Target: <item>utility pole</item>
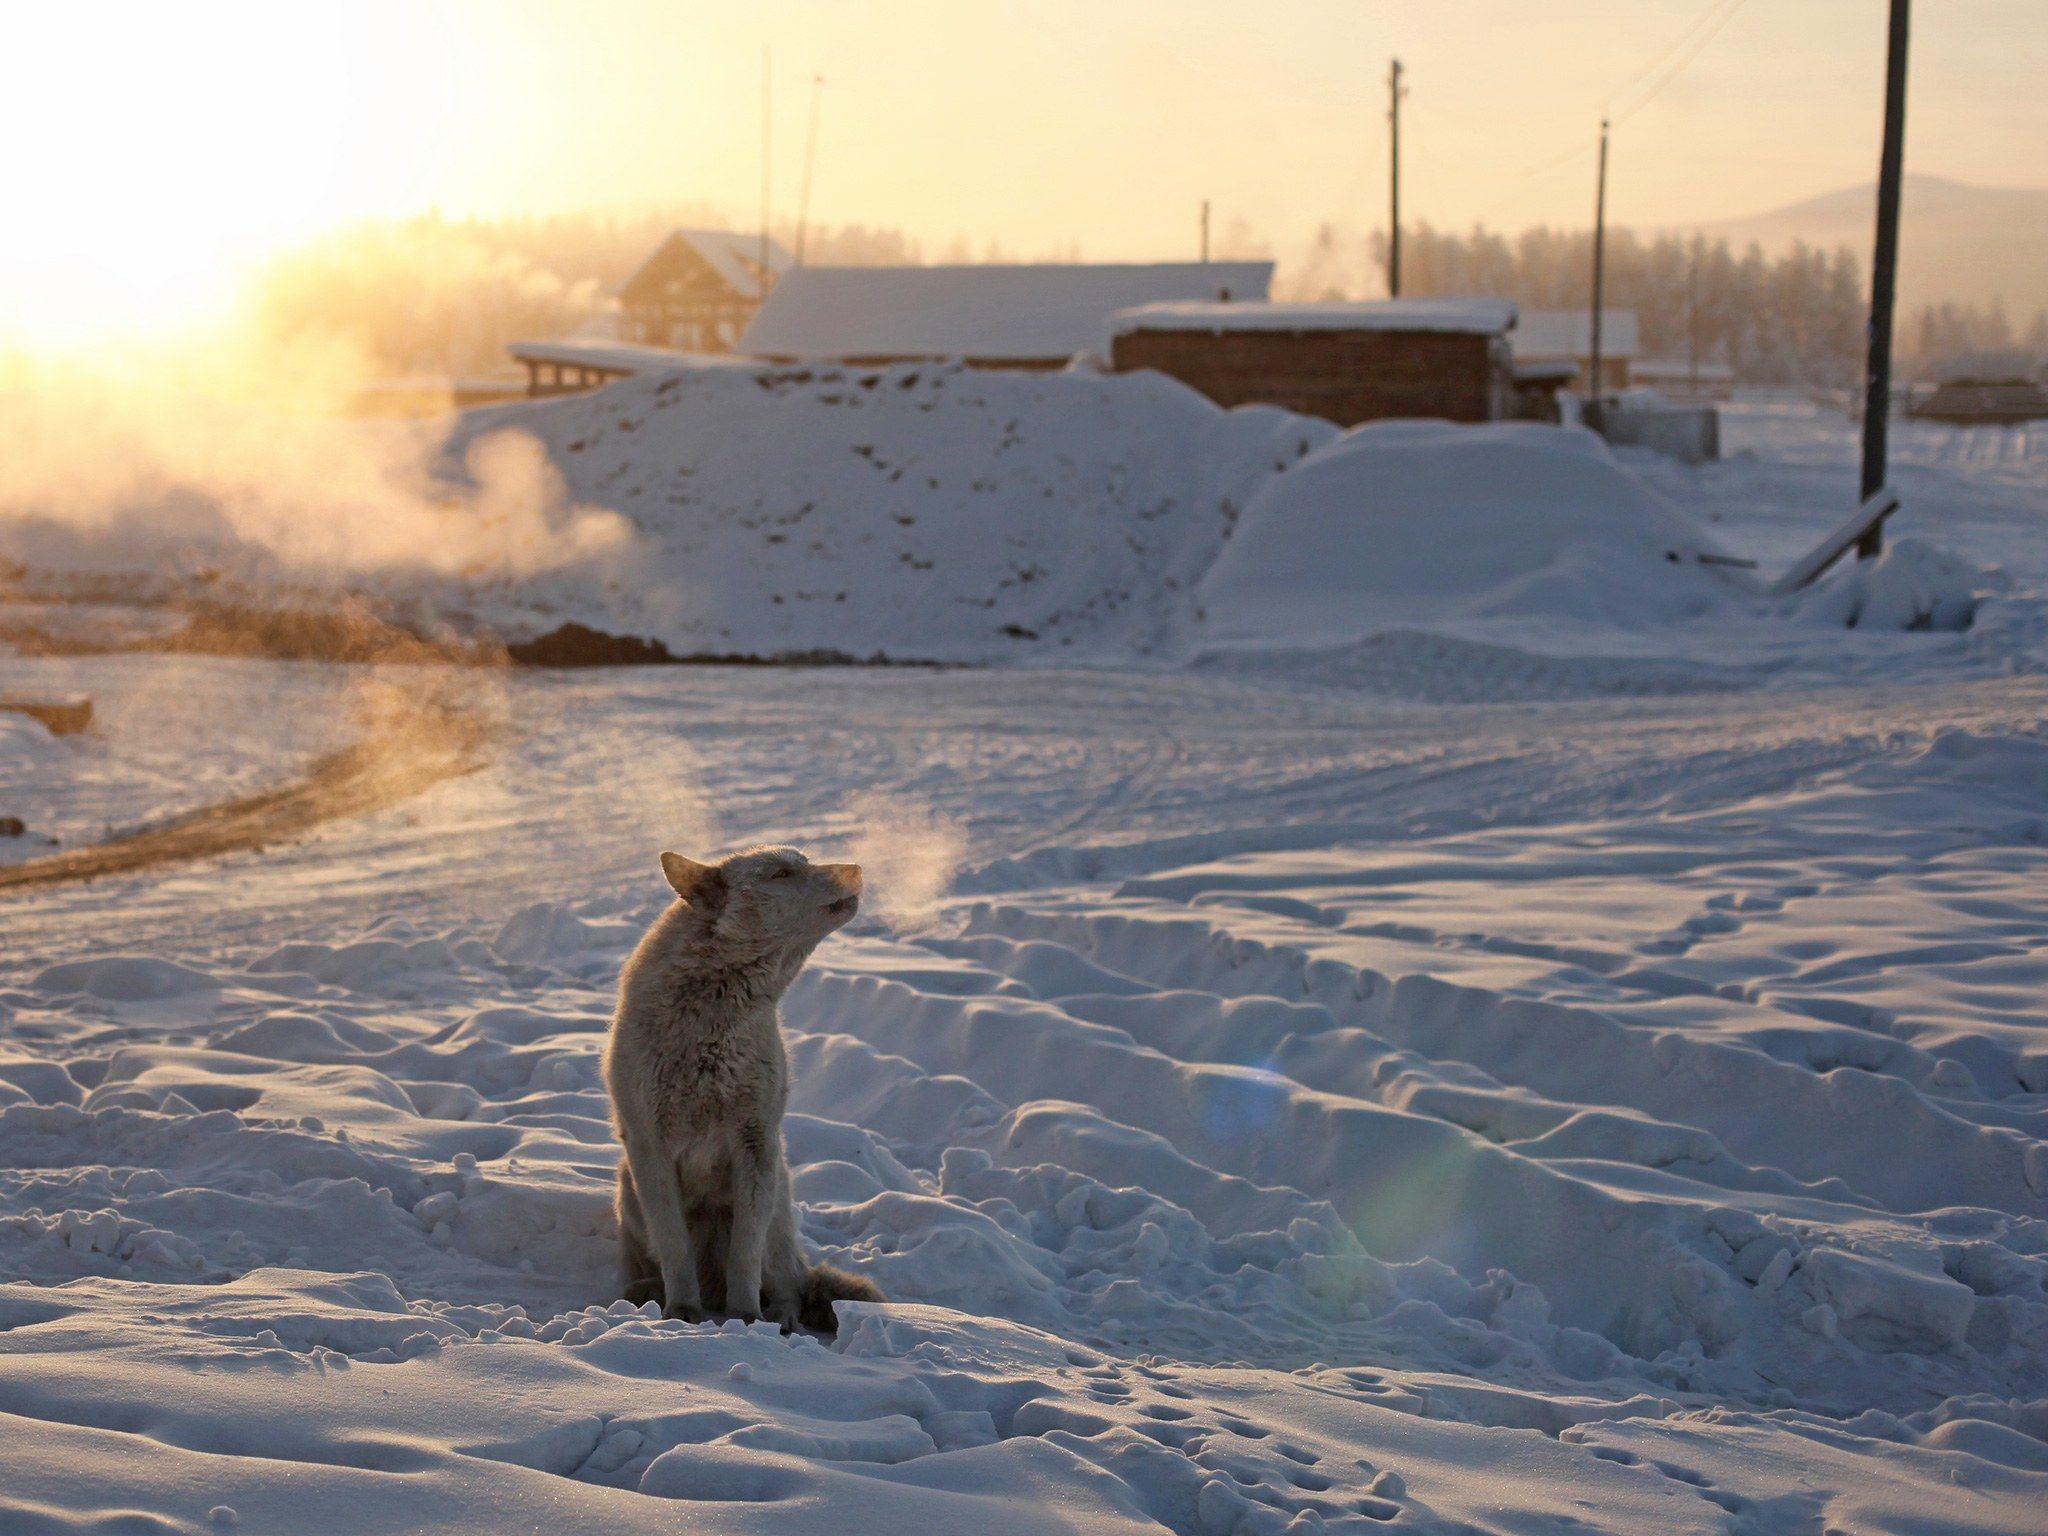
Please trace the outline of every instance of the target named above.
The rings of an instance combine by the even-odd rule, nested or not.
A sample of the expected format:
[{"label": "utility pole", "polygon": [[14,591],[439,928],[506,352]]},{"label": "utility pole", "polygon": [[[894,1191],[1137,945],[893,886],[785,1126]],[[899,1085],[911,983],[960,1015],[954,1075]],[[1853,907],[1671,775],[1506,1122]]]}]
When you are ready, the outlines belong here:
[{"label": "utility pole", "polygon": [[1608,159],[1609,121],[1604,117],[1601,122],[1596,193],[1596,214],[1594,231],[1590,352],[1589,406],[1591,411],[1590,425],[1598,431],[1604,414],[1603,348],[1604,252],[1605,201]]},{"label": "utility pole", "polygon": [[1389,74],[1390,170],[1390,230],[1388,272],[1389,297],[1399,298],[1401,291],[1400,139],[1400,103],[1406,92],[1402,84],[1403,66],[1397,58],[1392,60]]},{"label": "utility pole", "polygon": [[[1886,91],[1879,177],[1866,370],[1860,496],[1865,503],[1883,488],[1887,473],[1887,443],[1890,406],[1891,355],[1902,172],[1909,19],[1909,0],[1890,0]],[[1871,558],[1882,552],[1882,523],[1879,519],[1856,544],[1858,558]]]},{"label": "utility pole", "polygon": [[1200,206],[1200,260],[1205,266],[1210,260],[1210,201],[1204,198]]},{"label": "utility pole", "polygon": [[800,192],[799,212],[795,242],[794,265],[800,268],[804,263],[808,216],[818,132],[820,94],[825,80],[821,73],[813,76],[807,136]]},{"label": "utility pole", "polygon": [[1696,403],[1700,392],[1700,336],[1699,313],[1700,271],[1703,237],[1696,231],[1691,245],[1689,273],[1688,336],[1689,344],[1689,394]]},{"label": "utility pole", "polygon": [[758,254],[761,292],[765,295],[770,279],[770,229],[771,195],[770,189],[772,116],[771,105],[771,56],[769,46],[764,44],[762,54],[761,202]]}]

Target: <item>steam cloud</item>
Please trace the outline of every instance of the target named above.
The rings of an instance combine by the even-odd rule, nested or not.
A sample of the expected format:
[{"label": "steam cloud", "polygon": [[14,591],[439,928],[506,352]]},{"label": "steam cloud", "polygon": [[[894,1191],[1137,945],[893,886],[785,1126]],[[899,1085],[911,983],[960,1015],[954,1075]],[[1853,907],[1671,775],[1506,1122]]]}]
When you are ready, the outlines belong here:
[{"label": "steam cloud", "polygon": [[852,844],[852,857],[864,867],[865,906],[898,931],[922,929],[933,921],[965,858],[968,838],[960,824],[922,805],[900,797],[874,794],[857,798],[848,809],[858,825]]},{"label": "steam cloud", "polygon": [[457,475],[442,463],[443,427],[350,419],[344,412],[366,377],[351,350],[331,343],[277,349],[246,335],[213,335],[90,361],[0,356],[0,552],[38,570],[193,574],[200,570],[329,585],[381,573],[516,577],[618,551],[630,540],[630,526],[613,512],[574,505],[538,442],[512,431],[475,442]]}]

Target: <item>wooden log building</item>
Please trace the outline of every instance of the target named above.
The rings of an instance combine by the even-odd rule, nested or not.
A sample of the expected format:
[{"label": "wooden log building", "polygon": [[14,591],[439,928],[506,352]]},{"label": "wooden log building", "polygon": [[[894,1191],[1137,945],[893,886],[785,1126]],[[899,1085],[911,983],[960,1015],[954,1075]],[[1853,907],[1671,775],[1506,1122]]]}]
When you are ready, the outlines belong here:
[{"label": "wooden log building", "polygon": [[1390,417],[1418,417],[1482,423],[1513,414],[1514,377],[1507,336],[1516,311],[1508,300],[1417,299],[1367,302],[1180,304],[1149,305],[1113,317],[1112,364],[1117,371],[1153,369],[1178,379],[1224,407],[1264,403],[1331,420],[1341,426]]},{"label": "wooden log building", "polygon": [[620,305],[618,339],[624,343],[702,353],[730,353],[782,274],[792,266],[787,252],[775,240],[729,231],[680,228],[673,231],[615,291]]}]

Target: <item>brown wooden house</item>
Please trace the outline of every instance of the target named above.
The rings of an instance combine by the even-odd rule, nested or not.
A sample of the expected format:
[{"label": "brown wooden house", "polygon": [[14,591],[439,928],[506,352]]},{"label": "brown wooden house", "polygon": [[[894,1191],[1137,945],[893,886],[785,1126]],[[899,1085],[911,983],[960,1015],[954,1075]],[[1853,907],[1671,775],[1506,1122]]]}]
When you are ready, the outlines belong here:
[{"label": "brown wooden house", "polygon": [[1425,300],[1326,303],[1157,304],[1120,313],[1113,321],[1112,363],[1117,372],[1149,368],[1173,376],[1221,405],[1270,404],[1349,426],[1386,417],[1417,417],[1481,423],[1513,414],[1513,375],[1505,334],[1515,321],[1515,307],[1505,300]]},{"label": "brown wooden house", "polygon": [[790,257],[776,241],[730,231],[677,228],[615,291],[620,304],[618,338],[621,342],[700,353],[730,353],[781,274],[790,268]]}]

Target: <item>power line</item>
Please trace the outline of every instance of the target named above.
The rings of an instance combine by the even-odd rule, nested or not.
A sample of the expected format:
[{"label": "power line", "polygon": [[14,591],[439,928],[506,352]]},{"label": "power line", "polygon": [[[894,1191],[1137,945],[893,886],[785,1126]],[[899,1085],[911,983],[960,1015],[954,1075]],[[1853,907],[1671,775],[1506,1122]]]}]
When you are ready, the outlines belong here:
[{"label": "power line", "polygon": [[1617,100],[1624,99],[1631,90],[1654,74],[1687,47],[1723,8],[1730,5],[1730,0],[1708,0],[1707,4],[1698,12],[1667,48],[1655,55],[1631,75],[1607,97],[1606,104],[1610,111]]},{"label": "power line", "polygon": [[[1609,120],[1617,124],[1638,111],[1680,75],[1741,9],[1747,0],[1713,0],[1669,45],[1633,74],[1607,99],[1626,99],[1639,83],[1656,77],[1648,90],[1620,110],[1609,110]],[[1597,148],[1597,139],[1590,140],[1533,163],[1518,173],[1518,180],[1543,176],[1590,156]]]},{"label": "power line", "polygon": [[1517,173],[1518,179],[1530,179],[1551,173],[1567,165],[1575,163],[1597,149],[1597,136],[1547,159],[1537,162]]},{"label": "power line", "polygon": [[1615,122],[1623,121],[1637,112],[1677,78],[1720,33],[1747,0],[1729,0],[1725,7],[1709,29],[1660,77],[1632,104],[1610,115]]}]

